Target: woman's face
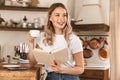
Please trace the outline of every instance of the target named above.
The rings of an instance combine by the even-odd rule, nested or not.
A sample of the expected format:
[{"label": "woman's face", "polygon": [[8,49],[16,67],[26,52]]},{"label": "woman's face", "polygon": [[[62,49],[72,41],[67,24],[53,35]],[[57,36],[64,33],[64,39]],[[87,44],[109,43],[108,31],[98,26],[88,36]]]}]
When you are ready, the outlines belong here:
[{"label": "woman's face", "polygon": [[58,30],[62,30],[65,26],[67,22],[67,13],[65,9],[61,7],[57,7],[52,13],[50,17],[50,21],[51,21],[55,29],[55,31]]}]

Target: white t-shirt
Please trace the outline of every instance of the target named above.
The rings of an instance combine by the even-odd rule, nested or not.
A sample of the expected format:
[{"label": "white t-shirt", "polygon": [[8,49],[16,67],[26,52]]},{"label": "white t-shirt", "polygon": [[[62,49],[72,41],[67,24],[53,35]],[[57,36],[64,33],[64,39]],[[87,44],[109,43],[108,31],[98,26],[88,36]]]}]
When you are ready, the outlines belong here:
[{"label": "white t-shirt", "polygon": [[[69,54],[68,57],[68,61],[65,63],[60,65],[63,67],[73,67],[75,63],[73,59],[73,58],[72,54],[76,54],[75,53],[83,51],[82,45],[80,40],[79,37],[74,34],[71,34],[70,39],[69,52],[68,50]],[[66,41],[64,37],[64,35],[55,35],[54,42],[52,46],[47,45],[43,43],[43,41],[45,37],[44,36],[44,32],[42,32],[38,38],[39,38],[39,42],[37,42],[37,43],[41,49],[45,50],[45,51],[49,52],[57,48],[64,46],[68,46]],[[51,69],[50,69],[46,64],[46,69],[50,72],[53,70]]]}]

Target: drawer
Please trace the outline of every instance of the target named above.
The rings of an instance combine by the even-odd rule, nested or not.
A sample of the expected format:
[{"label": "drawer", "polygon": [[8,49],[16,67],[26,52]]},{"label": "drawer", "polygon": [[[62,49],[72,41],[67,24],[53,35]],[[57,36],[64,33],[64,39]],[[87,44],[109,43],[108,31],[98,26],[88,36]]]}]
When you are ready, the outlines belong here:
[{"label": "drawer", "polygon": [[82,77],[83,76],[96,78],[102,78],[104,75],[104,71],[102,70],[94,70],[86,69],[83,74],[79,75]]}]

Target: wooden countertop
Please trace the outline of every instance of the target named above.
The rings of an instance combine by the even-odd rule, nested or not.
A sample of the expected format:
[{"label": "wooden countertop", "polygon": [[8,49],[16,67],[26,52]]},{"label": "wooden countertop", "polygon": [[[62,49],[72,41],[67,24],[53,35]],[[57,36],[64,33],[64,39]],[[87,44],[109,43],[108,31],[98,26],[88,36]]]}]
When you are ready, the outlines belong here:
[{"label": "wooden countertop", "polygon": [[[38,67],[33,67],[35,68],[31,68],[24,70],[14,70],[16,71],[5,69],[7,68],[0,68],[0,76],[12,76],[13,74],[13,76],[17,75],[22,76],[29,76],[33,75],[32,76],[37,74],[32,74],[38,70]],[[7,73],[7,74],[6,75],[6,73]]]},{"label": "wooden countertop", "polygon": [[18,70],[12,71],[14,70],[9,70],[6,68],[2,67],[2,63],[0,66],[0,80],[39,80],[40,79],[40,75],[42,70],[42,67],[37,65],[38,66],[32,67],[28,67],[28,64],[24,64],[24,66],[22,63],[22,67],[26,67],[28,69],[24,70]]}]

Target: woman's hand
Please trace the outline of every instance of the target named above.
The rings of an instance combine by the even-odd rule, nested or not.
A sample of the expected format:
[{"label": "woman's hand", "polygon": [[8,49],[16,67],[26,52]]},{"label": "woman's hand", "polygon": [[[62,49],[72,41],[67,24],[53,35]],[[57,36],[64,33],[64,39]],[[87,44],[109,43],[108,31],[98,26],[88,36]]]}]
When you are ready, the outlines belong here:
[{"label": "woman's hand", "polygon": [[27,35],[27,39],[28,39],[30,43],[34,43],[34,41],[35,37],[32,37],[28,31]]},{"label": "woman's hand", "polygon": [[63,73],[63,68],[59,65],[62,63],[58,62],[60,61],[54,60],[54,63],[51,63],[50,66],[54,71],[54,72],[59,73]]},{"label": "woman's hand", "polygon": [[34,49],[34,43],[35,37],[32,37],[30,33],[27,33],[27,38],[29,42],[30,46],[29,44],[29,50],[32,51],[30,50]]},{"label": "woman's hand", "polygon": [[36,61],[32,52],[32,51],[34,48],[34,39],[36,39],[29,34],[31,33],[27,33],[27,38],[29,42],[30,46],[29,44],[29,50],[28,57],[31,67],[35,67],[33,66],[37,64],[37,61]]}]

